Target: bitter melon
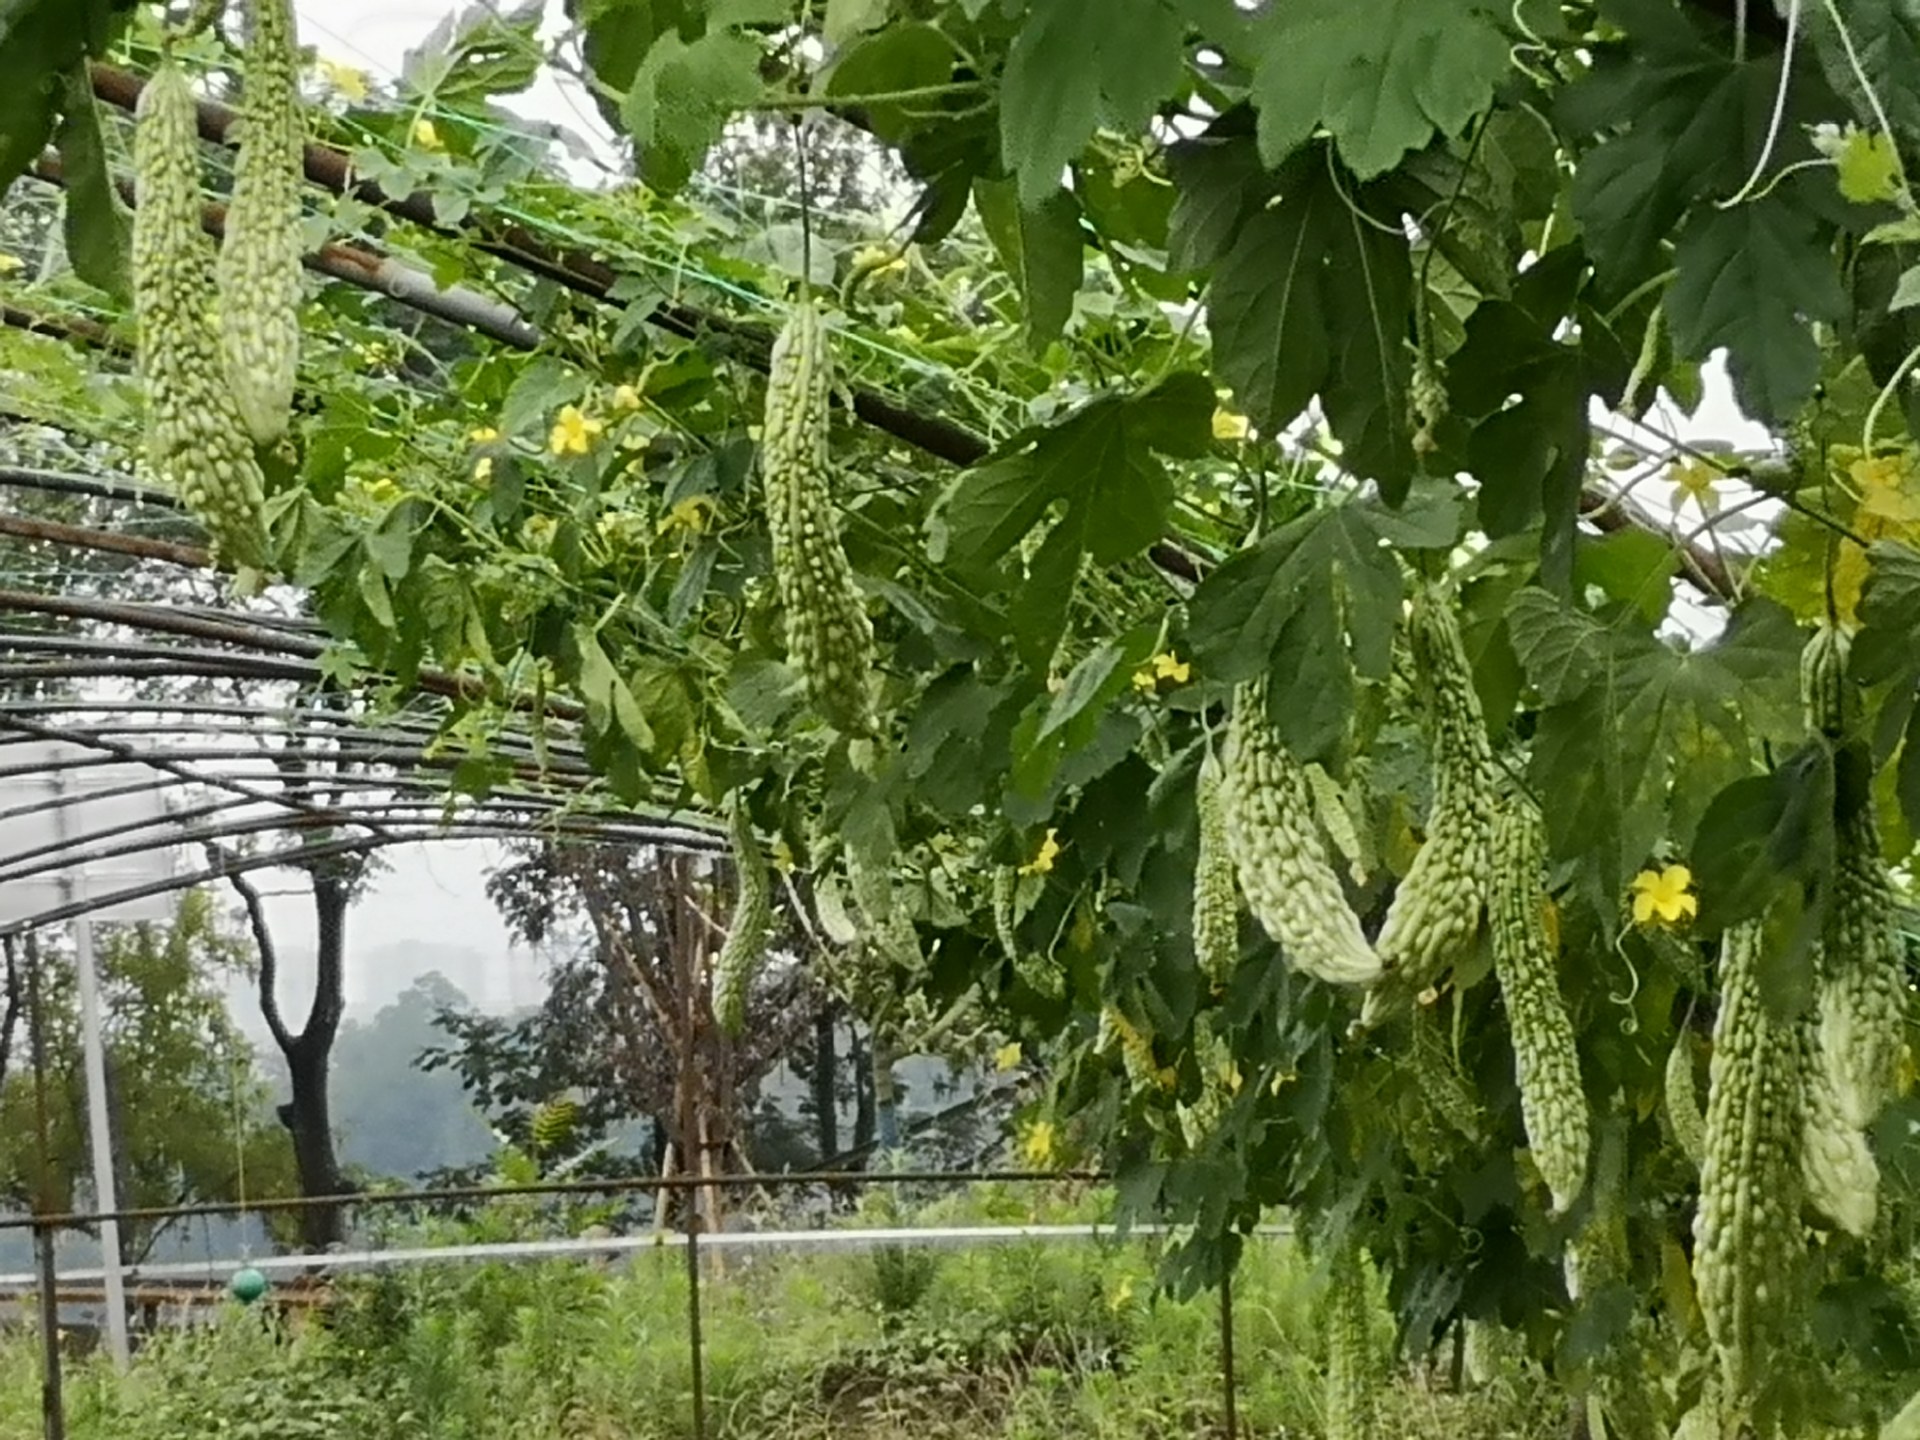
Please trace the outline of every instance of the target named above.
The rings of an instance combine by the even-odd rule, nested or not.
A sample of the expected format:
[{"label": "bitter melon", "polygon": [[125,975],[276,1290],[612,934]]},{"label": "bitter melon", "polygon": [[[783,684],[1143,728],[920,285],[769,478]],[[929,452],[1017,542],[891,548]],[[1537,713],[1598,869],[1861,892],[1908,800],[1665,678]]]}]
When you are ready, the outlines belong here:
[{"label": "bitter melon", "polygon": [[1200,973],[1215,988],[1226,986],[1238,961],[1238,898],[1228,837],[1219,761],[1210,752],[1200,764],[1197,782],[1198,841],[1193,884],[1192,931],[1195,954]]},{"label": "bitter melon", "polygon": [[1315,819],[1311,790],[1298,760],[1280,743],[1267,718],[1265,680],[1238,685],[1222,752],[1220,797],[1227,841],[1238,883],[1255,917],[1298,969],[1330,983],[1365,984],[1379,977],[1381,967],[1327,857]]},{"label": "bitter melon", "polygon": [[140,364],[148,408],[148,461],[155,475],[178,494],[205,529],[217,558],[261,572],[268,566],[263,477],[254,449],[222,370],[211,314],[211,244],[203,232],[196,108],[186,77],[175,62],[164,58],[143,89],[137,106],[134,151],[137,205],[132,232],[132,269]]},{"label": "bitter melon", "polygon": [[1408,619],[1408,634],[1430,737],[1433,792],[1426,837],[1393,898],[1375,945],[1387,979],[1368,999],[1366,1024],[1429,987],[1468,952],[1478,931],[1487,898],[1493,810],[1498,798],[1497,775],[1481,708],[1457,623],[1444,595],[1428,589],[1415,596]]},{"label": "bitter melon", "polygon": [[1703,1161],[1705,1150],[1705,1119],[1700,1109],[1695,1082],[1691,1043],[1684,1031],[1676,1039],[1665,1065],[1663,1093],[1664,1109],[1673,1138],[1684,1156],[1696,1167]]},{"label": "bitter melon", "polygon": [[297,38],[291,0],[249,0],[247,39],[243,65],[238,154],[218,267],[221,344],[227,378],[240,414],[257,445],[274,445],[286,431],[294,393],[300,339],[299,316],[302,283],[300,187],[303,181],[304,134],[297,85]]},{"label": "bitter melon", "polygon": [[1347,1240],[1334,1255],[1326,1295],[1326,1314],[1323,1328],[1327,1339],[1327,1366],[1325,1374],[1326,1440],[1371,1440],[1372,1380],[1368,1325],[1368,1276],[1365,1256],[1358,1245]]},{"label": "bitter melon", "polygon": [[801,677],[812,703],[833,725],[850,734],[871,734],[875,724],[870,681],[874,668],[874,634],[842,544],[832,496],[829,445],[832,362],[828,331],[811,299],[803,296],[794,306],[772,349],[762,436],[762,472],[774,578],[784,610],[788,658]]},{"label": "bitter melon", "polygon": [[1543,821],[1537,808],[1523,799],[1505,802],[1497,812],[1493,831],[1492,950],[1508,1017],[1524,1124],[1535,1163],[1551,1194],[1554,1214],[1566,1212],[1585,1184],[1590,1144],[1590,1124],[1573,1029],[1558,984],[1553,950],[1544,920],[1548,897],[1543,885],[1545,846]]},{"label": "bitter melon", "polygon": [[726,1031],[737,1035],[744,1025],[748,992],[764,961],[768,929],[771,919],[771,885],[766,859],[754,835],[747,805],[736,798],[730,818],[731,846],[736,883],[735,902],[725,940],[714,964],[714,1007],[717,1020]]},{"label": "bitter melon", "polygon": [[1804,1244],[1800,1218],[1803,1190],[1801,1151],[1806,1113],[1800,1036],[1795,1021],[1772,1014],[1758,988],[1764,936],[1758,920],[1732,927],[1721,940],[1720,1005],[1714,1028],[1699,1203],[1694,1222],[1693,1275],[1702,1314],[1729,1398],[1736,1403],[1752,1394],[1790,1313]]},{"label": "bitter melon", "polygon": [[[1864,784],[1842,784],[1837,814],[1834,883],[1821,952],[1817,999],[1819,1051],[1833,1079],[1836,1101],[1847,1125],[1859,1130],[1870,1126],[1893,1091],[1904,1044],[1906,1001],[1905,955],[1894,923],[1896,900],[1880,853],[1875,808]],[[1849,643],[1840,629],[1823,624],[1802,652],[1802,683],[1809,727],[1838,741],[1847,734],[1846,693]]]},{"label": "bitter melon", "polygon": [[1830,1224],[1857,1238],[1865,1238],[1873,1228],[1877,1207],[1879,1169],[1864,1132],[1847,1122],[1830,1069],[1819,1054],[1817,1033],[1810,1021],[1802,1027],[1801,1053],[1804,1069],[1805,1105],[1802,1162],[1803,1175],[1809,1207]]}]

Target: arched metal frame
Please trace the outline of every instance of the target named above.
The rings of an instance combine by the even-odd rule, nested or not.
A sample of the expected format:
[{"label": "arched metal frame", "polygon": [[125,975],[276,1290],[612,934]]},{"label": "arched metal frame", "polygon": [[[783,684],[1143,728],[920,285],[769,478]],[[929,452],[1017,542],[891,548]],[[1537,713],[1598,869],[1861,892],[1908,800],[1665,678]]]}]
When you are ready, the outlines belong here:
[{"label": "arched metal frame", "polygon": [[[207,859],[156,883],[89,886],[85,895],[0,925],[0,936],[18,934],[135,900],[255,870],[306,866],[399,845],[442,840],[560,838],[710,854],[727,848],[717,821],[671,807],[617,808],[598,789],[579,737],[580,710],[564,702],[544,706],[540,741],[510,728],[492,743],[512,775],[483,798],[460,797],[449,786],[456,759],[434,753],[440,711],[472,690],[467,677],[428,670],[400,709],[356,710],[351,693],[333,692],[342,703],[303,703],[287,689],[321,688],[326,640],[317,626],[254,602],[218,607],[128,601],[0,588],[0,780],[24,773],[17,746],[54,739],[74,748],[54,768],[72,771],[133,764],[153,772],[104,789],[75,790],[0,810],[0,821],[80,804],[84,799],[162,790],[174,801],[166,817],[103,826],[0,858],[0,886],[158,850],[199,852]],[[0,471],[0,489],[39,490],[117,507],[171,509],[171,502],[130,483],[17,467]],[[127,555],[112,532],[46,524],[18,541]],[[171,694],[155,681],[252,682],[259,700]],[[134,561],[198,570],[205,562],[191,546],[135,554]]]}]

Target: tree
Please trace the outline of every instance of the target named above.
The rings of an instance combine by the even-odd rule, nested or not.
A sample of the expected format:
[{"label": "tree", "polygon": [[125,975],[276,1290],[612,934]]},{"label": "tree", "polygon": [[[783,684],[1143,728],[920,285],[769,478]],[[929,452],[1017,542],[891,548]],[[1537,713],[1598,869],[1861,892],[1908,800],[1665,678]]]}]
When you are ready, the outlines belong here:
[{"label": "tree", "polygon": [[[1219,1280],[1263,1211],[1284,1204],[1323,1255],[1365,1250],[1387,1271],[1405,1349],[1421,1355],[1468,1318],[1503,1317],[1620,1431],[1661,1433],[1687,1414],[1803,1434],[1875,1422],[1914,1378],[1894,1243],[1911,1222],[1914,1101],[1853,1073],[1845,1007],[1871,990],[1871,1053],[1895,1053],[1913,1017],[1887,862],[1909,859],[1920,805],[1909,748],[1919,679],[1913,293],[1920,54],[1895,7],[1645,0],[1563,5],[1304,0],[1282,5],[936,0],[911,5],[567,7],[606,114],[634,143],[637,186],[577,190],[495,102],[532,78],[532,20],[476,13],[441,32],[391,93],[328,96],[307,118],[354,159],[308,154],[306,177],[380,222],[380,252],[315,253],[330,280],[304,314],[308,399],[272,474],[275,559],[334,639],[337,684],[396,707],[423,665],[468,681],[442,715],[453,802],[532,768],[581,814],[737,813],[805,886],[792,923],[859,956],[840,993],[870,1013],[881,1092],[900,1018],[1013,1039],[1046,1070],[1022,1134],[1029,1160],[1102,1159],[1133,1212],[1191,1226],[1167,1273],[1181,1287]],[[864,130],[920,189],[912,255],[836,215],[800,288],[792,248],[700,203],[695,175],[740,118],[810,111]],[[659,876],[550,863],[659,1025],[693,1012],[706,862],[676,856]],[[90,439],[127,444],[138,417],[63,350],[3,382]],[[94,26],[50,19],[12,64],[44,76],[117,41],[115,7],[92,6]],[[24,168],[70,94],[22,84],[0,111],[6,165]],[[1712,1042],[1704,1178],[1663,1122]],[[110,219],[110,159],[71,156],[66,220]],[[1734,452],[1691,416],[1706,394],[1767,438]],[[408,295],[435,328],[404,331],[358,284]],[[1202,847],[1201,780],[1217,768],[1224,838]],[[522,760],[557,733],[582,740],[582,765]],[[226,60],[204,37],[177,50],[202,70]],[[88,281],[21,286],[54,305]],[[1517,832],[1542,812],[1544,864]]]},{"label": "tree", "polygon": [[[283,1151],[261,1116],[264,1095],[249,1047],[226,1011],[217,971],[245,962],[238,937],[224,931],[206,890],[187,891],[171,924],[102,925],[97,946],[119,1198],[124,1207],[145,1208],[265,1198],[283,1193],[290,1176]],[[42,944],[37,955],[42,1016],[49,1065],[48,1198],[70,1208],[78,1198],[77,1183],[91,1172],[75,978],[63,947]],[[0,1193],[23,1209],[33,1204],[41,1165],[33,1074],[18,1069],[0,1081]],[[123,1258],[131,1264],[144,1257],[171,1222],[140,1219],[121,1226]]]}]

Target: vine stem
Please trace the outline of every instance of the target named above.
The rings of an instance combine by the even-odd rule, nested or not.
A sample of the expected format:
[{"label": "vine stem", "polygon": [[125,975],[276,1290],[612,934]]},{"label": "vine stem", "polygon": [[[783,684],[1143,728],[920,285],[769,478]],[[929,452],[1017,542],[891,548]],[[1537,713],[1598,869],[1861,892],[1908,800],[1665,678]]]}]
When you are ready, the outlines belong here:
[{"label": "vine stem", "polygon": [[1861,447],[1864,454],[1871,454],[1874,444],[1874,435],[1885,407],[1898,387],[1920,360],[1920,345],[1907,353],[1876,397],[1864,420]]},{"label": "vine stem", "polygon": [[916,100],[945,98],[979,92],[982,87],[978,81],[959,81],[933,85],[847,95],[822,95],[792,94],[762,97],[741,107],[750,110],[788,110],[862,108],[882,104],[898,104]]},{"label": "vine stem", "polygon": [[[1802,0],[1791,0],[1787,17],[1787,31],[1783,52],[1780,80],[1777,87],[1767,133],[1751,173],[1735,195],[1723,201],[1716,202],[1717,208],[1729,209],[1750,200],[1772,156],[1783,123],[1792,74],[1793,62],[1802,7]],[[1743,39],[1746,28],[1743,23],[1738,33]],[[1744,56],[1743,46],[1738,55]]]}]

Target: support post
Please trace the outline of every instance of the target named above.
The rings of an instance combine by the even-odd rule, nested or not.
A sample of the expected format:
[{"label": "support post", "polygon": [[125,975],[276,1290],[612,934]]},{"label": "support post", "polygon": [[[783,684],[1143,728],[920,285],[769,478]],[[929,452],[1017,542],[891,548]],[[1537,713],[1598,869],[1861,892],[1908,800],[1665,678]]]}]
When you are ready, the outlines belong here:
[{"label": "support post", "polygon": [[1221,1356],[1222,1368],[1224,1431],[1229,1440],[1237,1440],[1238,1435],[1232,1292],[1232,1271],[1229,1267],[1222,1275],[1220,1291]]},{"label": "support post", "polygon": [[[111,1213],[119,1208],[110,1124],[100,997],[91,921],[83,916],[73,921],[82,1027],[92,1177],[96,1209]],[[124,1371],[131,1362],[118,1220],[108,1217],[100,1222],[107,1330],[109,1351],[116,1366]]]},{"label": "support post", "polygon": [[694,1440],[705,1440],[706,1430],[700,1276],[699,1237],[702,1223],[698,1205],[688,1206],[685,1252],[687,1269],[692,1411]]},{"label": "support post", "polygon": [[[39,1292],[39,1309],[43,1359],[42,1406],[44,1440],[65,1440],[63,1380],[60,1340],[54,1227],[48,1223],[36,1223],[33,1229]],[[47,1097],[45,1038],[40,997],[40,960],[37,944],[30,932],[26,940],[29,1041],[34,1084],[38,1170],[35,1187],[36,1221],[56,1210],[51,1183],[50,1125]],[[10,936],[5,943],[11,953],[13,942]]]}]

